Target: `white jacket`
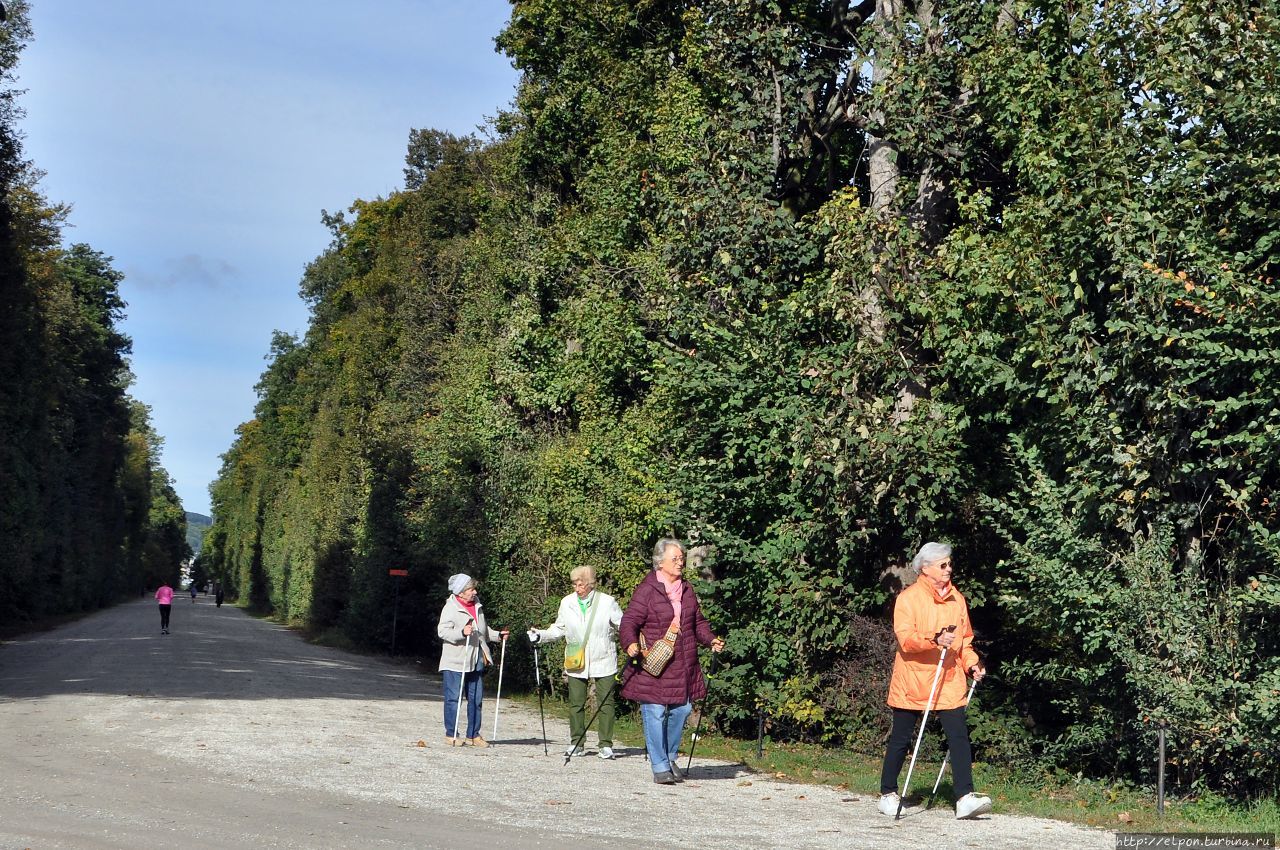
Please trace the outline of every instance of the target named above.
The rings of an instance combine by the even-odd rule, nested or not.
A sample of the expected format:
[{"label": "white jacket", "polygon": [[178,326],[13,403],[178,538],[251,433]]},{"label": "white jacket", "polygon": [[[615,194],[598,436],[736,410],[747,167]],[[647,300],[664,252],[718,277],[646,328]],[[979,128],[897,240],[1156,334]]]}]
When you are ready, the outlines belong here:
[{"label": "white jacket", "polygon": [[443,608],[438,625],[438,635],[443,642],[441,658],[438,669],[464,673],[477,669],[481,660],[492,665],[492,655],[484,639],[495,641],[501,641],[501,633],[488,627],[481,603],[477,599],[475,628],[469,638],[463,635],[462,630],[472,618],[451,593]]},{"label": "white jacket", "polygon": [[532,629],[539,637],[540,642],[549,643],[563,638],[572,643],[582,642],[592,608],[598,608],[595,613],[590,638],[587,642],[586,663],[584,670],[577,672],[565,672],[569,676],[584,679],[614,676],[618,669],[618,652],[616,633],[622,618],[622,610],[613,597],[597,590],[592,593],[589,609],[585,615],[581,610],[576,592],[568,594],[561,600],[556,621],[546,630]]}]

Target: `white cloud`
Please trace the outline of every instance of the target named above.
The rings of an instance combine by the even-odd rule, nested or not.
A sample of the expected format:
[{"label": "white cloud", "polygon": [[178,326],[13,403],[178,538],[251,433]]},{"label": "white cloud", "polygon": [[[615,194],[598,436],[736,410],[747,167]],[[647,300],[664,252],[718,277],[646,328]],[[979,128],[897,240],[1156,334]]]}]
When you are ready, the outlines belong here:
[{"label": "white cloud", "polygon": [[163,259],[159,270],[131,269],[126,271],[127,279],[141,290],[167,289],[182,286],[195,286],[218,290],[226,281],[239,277],[239,271],[231,264],[220,258],[206,258],[192,252],[180,257]]}]

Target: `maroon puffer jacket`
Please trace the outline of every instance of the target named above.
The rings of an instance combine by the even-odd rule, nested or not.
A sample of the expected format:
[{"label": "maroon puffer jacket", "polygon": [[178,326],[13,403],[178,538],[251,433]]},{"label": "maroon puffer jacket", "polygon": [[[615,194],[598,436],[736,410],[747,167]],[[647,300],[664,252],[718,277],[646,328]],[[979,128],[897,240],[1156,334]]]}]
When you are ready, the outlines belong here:
[{"label": "maroon puffer jacket", "polygon": [[[700,609],[695,592],[687,581],[682,580],[680,633],[676,641],[674,656],[660,677],[654,677],[635,664],[627,665],[623,678],[622,697],[643,703],[677,706],[706,696],[707,687],[697,657],[697,645],[709,646],[714,638],[710,625]],[[621,621],[619,635],[621,646],[625,648],[638,641],[641,631],[650,645],[662,639],[674,616],[674,610],[655,572],[650,572],[636,588]]]}]

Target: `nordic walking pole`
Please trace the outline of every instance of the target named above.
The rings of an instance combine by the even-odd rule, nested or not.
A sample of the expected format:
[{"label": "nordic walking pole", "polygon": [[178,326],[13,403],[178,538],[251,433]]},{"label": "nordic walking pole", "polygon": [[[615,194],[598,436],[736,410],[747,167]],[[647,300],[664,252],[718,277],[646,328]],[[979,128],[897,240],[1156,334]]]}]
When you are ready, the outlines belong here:
[{"label": "nordic walking pole", "polygon": [[549,755],[547,738],[545,727],[545,717],[543,703],[543,698],[540,674],[540,668],[538,646],[537,642],[533,642],[533,648],[536,686],[539,699],[539,711],[541,720],[544,749],[544,756]]},{"label": "nordic walking pole", "polygon": [[[949,758],[950,750],[949,746],[947,751],[944,755],[944,759],[934,786],[925,809],[931,809],[943,774],[945,771]],[[977,683],[977,678],[971,682],[966,699],[966,706],[972,698]]]},{"label": "nordic walking pole", "polygon": [[497,691],[495,699],[494,724],[492,736],[495,742],[497,740],[501,693],[503,674],[505,662],[505,650],[507,642],[507,637],[505,634],[502,639],[499,673]]},{"label": "nordic walking pole", "polygon": [[[460,734],[459,724],[463,699],[466,689],[466,676],[472,663],[471,656],[471,635],[464,635],[467,648],[466,655],[466,660],[460,681],[455,721],[454,746],[462,746],[459,739],[466,737]],[[467,625],[471,625],[475,621],[469,617]]]},{"label": "nordic walking pole", "polygon": [[[906,780],[903,787],[903,794],[899,796],[898,804],[894,820],[896,821],[900,819],[904,801],[909,790],[911,776],[916,762],[919,747],[922,741],[928,716],[932,706],[941,675],[948,648],[943,646],[924,713],[921,721]],[[953,632],[957,628],[953,625],[944,630]]]},{"label": "nordic walking pole", "polygon": [[610,690],[604,699],[598,700],[597,708],[585,725],[582,733],[577,740],[566,754],[565,758],[564,765],[568,765],[570,761],[582,746],[588,730],[599,714],[605,702],[612,697],[617,684],[616,673],[613,682],[611,683]]},{"label": "nordic walking pole", "polygon": [[[708,681],[708,686],[707,693],[703,699],[696,728],[691,740],[690,752],[687,760],[685,772],[688,773],[691,767],[694,750],[697,742],[700,736],[700,731],[710,692],[710,686]],[[717,672],[719,657],[719,653],[713,653],[712,660],[712,670],[708,678]]]}]

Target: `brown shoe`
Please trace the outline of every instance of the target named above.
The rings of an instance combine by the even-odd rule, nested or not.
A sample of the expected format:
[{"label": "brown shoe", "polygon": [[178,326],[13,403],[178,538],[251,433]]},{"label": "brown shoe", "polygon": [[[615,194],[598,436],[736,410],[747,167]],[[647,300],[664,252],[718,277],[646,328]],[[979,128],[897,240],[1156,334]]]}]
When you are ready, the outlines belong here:
[{"label": "brown shoe", "polygon": [[466,744],[472,746],[479,748],[486,748],[490,745],[480,736],[478,735],[473,738],[466,739]]},{"label": "brown shoe", "polygon": [[462,746],[462,740],[459,738],[453,738],[445,736],[444,741],[445,745],[452,747]]}]

